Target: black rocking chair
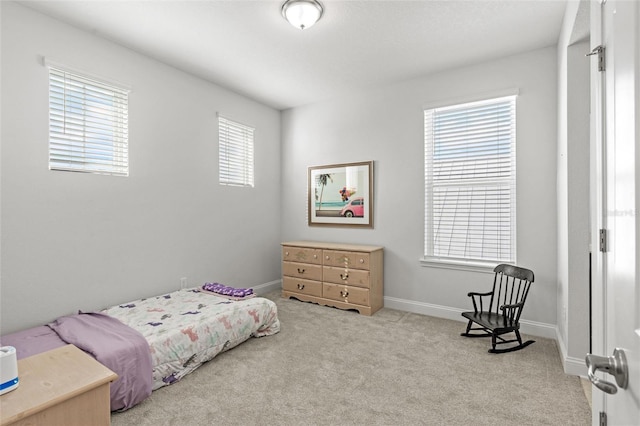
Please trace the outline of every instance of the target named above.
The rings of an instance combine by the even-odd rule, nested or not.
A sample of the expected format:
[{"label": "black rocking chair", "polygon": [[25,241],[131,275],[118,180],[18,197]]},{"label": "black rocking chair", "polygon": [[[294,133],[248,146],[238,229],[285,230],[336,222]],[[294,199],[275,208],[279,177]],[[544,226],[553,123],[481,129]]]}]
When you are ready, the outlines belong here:
[{"label": "black rocking chair", "polygon": [[[472,299],[474,311],[470,312],[463,312],[462,316],[468,319],[468,324],[465,332],[460,335],[468,337],[492,337],[492,348],[488,353],[504,353],[522,349],[535,342],[530,340],[523,343],[519,331],[520,325],[519,321],[531,284],[534,280],[534,275],[531,270],[501,263],[494,268],[495,275],[494,280],[493,291],[486,293],[469,292],[468,296]],[[514,342],[519,343],[503,349],[496,349],[496,345]],[[506,340],[501,336],[511,332],[515,334],[516,339]],[[490,297],[486,312],[483,301],[486,297]],[[473,330],[479,330],[483,333],[469,333]],[[474,323],[480,327],[471,328]]]}]

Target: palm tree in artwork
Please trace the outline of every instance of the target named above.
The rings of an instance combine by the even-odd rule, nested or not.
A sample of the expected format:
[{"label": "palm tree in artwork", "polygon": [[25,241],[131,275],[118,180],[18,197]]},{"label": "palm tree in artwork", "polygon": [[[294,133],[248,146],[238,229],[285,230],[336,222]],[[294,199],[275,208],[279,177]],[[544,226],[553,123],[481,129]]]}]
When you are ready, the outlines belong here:
[{"label": "palm tree in artwork", "polygon": [[[319,203],[318,210],[321,210],[322,206],[322,200],[324,188],[327,184],[329,180],[333,182],[331,175],[332,174],[319,174],[316,178],[317,182],[318,183],[316,184],[321,186],[321,190],[319,198]],[[318,198],[316,192],[316,199]]]}]

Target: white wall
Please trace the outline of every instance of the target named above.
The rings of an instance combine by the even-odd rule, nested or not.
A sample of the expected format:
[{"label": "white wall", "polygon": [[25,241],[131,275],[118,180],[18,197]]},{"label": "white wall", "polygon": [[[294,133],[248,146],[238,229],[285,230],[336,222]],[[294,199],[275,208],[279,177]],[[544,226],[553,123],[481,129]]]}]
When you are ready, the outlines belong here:
[{"label": "white wall", "polygon": [[590,51],[588,32],[589,23],[588,2],[568,2],[558,48],[558,152],[557,157],[558,191],[558,342],[566,373],[586,375],[584,357],[589,351],[589,251],[590,239],[589,190],[589,144],[590,60],[584,55]]},{"label": "white wall", "polygon": [[[346,95],[338,99],[284,111],[282,122],[282,234],[284,240],[299,239],[373,244],[385,246],[385,304],[389,306],[460,318],[459,311],[471,309],[467,291],[490,289],[492,277],[486,274],[420,266],[419,260],[423,252],[424,226],[424,181],[423,106],[439,102],[462,99],[514,88],[520,91],[517,102],[517,238],[518,263],[535,271],[535,282],[522,317],[538,327],[531,331],[555,336],[557,287],[556,212],[556,126],[557,110],[556,47],[550,47],[519,55],[370,90],[366,92]],[[308,227],[306,216],[307,166],[374,160],[374,229]]]},{"label": "white wall", "polygon": [[[17,4],[2,2],[2,65],[1,254],[1,333],[6,333],[43,323],[78,310],[87,311],[179,288],[179,277],[187,277],[192,287],[211,280],[246,287],[272,282],[280,278],[280,112],[191,76],[115,44],[52,19]],[[40,56],[130,85],[130,174],[128,178],[52,171],[48,171],[48,71],[39,61]],[[255,144],[256,187],[252,189],[222,187],[217,184],[217,111],[256,127]]]}]

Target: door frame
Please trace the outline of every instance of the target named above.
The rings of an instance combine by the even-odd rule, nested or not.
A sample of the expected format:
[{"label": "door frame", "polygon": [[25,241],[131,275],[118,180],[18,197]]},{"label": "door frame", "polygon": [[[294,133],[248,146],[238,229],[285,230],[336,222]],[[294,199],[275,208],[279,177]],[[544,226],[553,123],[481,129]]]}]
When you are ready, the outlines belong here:
[{"label": "door frame", "polygon": [[[605,72],[598,71],[598,62],[597,58],[592,58],[590,63],[591,77],[591,105],[592,117],[590,127],[590,188],[591,222],[592,282],[591,317],[592,334],[591,349],[594,354],[605,354],[606,307],[607,303],[605,281],[606,273],[603,253],[600,250],[600,239],[599,230],[606,229],[606,152],[604,143],[606,132],[605,108],[606,96]],[[592,0],[590,13],[591,19],[591,31],[590,36],[592,48],[602,45],[603,14],[602,12],[603,4],[602,0]],[[606,412],[606,400],[603,392],[595,391],[592,386],[592,426],[600,425],[600,412]]]}]

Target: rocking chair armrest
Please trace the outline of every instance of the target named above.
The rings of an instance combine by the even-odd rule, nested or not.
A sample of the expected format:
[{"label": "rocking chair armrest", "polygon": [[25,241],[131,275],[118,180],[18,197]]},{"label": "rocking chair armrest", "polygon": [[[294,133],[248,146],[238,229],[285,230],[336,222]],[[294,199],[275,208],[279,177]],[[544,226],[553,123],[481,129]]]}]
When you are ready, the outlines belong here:
[{"label": "rocking chair armrest", "polygon": [[505,320],[511,321],[509,322],[518,321],[519,313],[524,305],[524,303],[517,303],[515,304],[509,304],[501,305],[499,309],[503,312],[503,316]]},{"label": "rocking chair armrest", "polygon": [[518,303],[516,304],[509,304],[501,305],[499,309],[503,311],[509,309],[521,308],[525,305],[522,303]]},{"label": "rocking chair armrest", "polygon": [[493,291],[485,293],[471,292],[468,293],[468,297],[479,296],[488,296],[493,294]]},{"label": "rocking chair armrest", "polygon": [[[468,295],[471,299],[473,304],[474,310],[475,313],[482,312],[483,310],[483,297],[485,296],[489,296],[493,294],[493,291],[487,293],[469,292]],[[476,301],[476,296],[478,297],[478,301],[480,306],[478,310],[478,304]]]}]

